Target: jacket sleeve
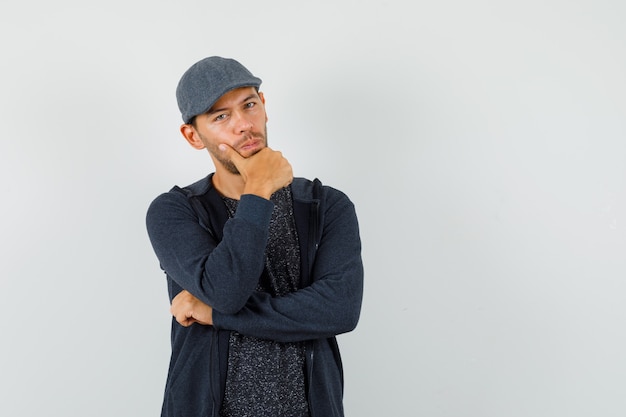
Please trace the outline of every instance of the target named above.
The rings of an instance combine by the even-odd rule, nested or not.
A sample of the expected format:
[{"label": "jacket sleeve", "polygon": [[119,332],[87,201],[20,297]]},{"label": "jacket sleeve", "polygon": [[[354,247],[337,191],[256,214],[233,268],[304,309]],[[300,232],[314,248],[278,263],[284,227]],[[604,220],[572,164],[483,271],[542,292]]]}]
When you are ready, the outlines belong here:
[{"label": "jacket sleeve", "polygon": [[363,269],[357,217],[353,205],[344,194],[324,210],[322,235],[312,270],[312,285],[280,297],[272,297],[266,293],[254,292],[244,307],[235,314],[223,314],[223,312],[213,312],[214,327],[233,330],[248,335],[283,342],[308,340],[329,337],[351,331],[356,327],[360,313],[363,291]]},{"label": "jacket sleeve", "polygon": [[199,223],[198,218],[188,201],[186,196],[179,192],[171,191],[157,197],[151,204],[147,212],[146,223],[149,237],[162,269],[180,286],[216,310],[228,314],[233,314],[241,309],[255,289],[264,266],[264,255],[268,237],[269,222],[273,208],[273,203],[260,197],[249,195],[242,196],[235,216],[226,222],[223,232],[223,237],[219,245]]}]

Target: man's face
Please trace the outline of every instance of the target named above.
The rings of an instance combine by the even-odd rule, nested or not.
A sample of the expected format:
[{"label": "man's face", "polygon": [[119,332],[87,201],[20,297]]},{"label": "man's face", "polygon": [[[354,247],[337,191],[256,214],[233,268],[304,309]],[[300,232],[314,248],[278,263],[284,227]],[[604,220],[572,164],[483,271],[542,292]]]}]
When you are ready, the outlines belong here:
[{"label": "man's face", "polygon": [[267,146],[267,131],[266,126],[267,118],[264,105],[265,100],[262,93],[257,92],[254,87],[244,87],[227,92],[219,99],[207,113],[197,116],[195,122],[195,130],[212,157],[217,169],[219,164],[231,173],[240,174],[232,161],[221,156],[221,152],[218,148],[219,144],[225,143],[233,148],[244,158],[250,157]]}]

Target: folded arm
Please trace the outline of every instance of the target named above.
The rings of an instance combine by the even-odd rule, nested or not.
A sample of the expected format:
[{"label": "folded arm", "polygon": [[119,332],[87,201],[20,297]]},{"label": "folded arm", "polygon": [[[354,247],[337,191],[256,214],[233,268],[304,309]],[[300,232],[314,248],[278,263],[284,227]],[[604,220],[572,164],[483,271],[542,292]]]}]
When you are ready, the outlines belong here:
[{"label": "folded arm", "polygon": [[162,268],[178,285],[188,291],[204,303],[225,313],[235,313],[241,309],[255,289],[264,266],[264,255],[273,203],[258,196],[248,195],[242,196],[235,216],[226,222],[221,243],[217,243],[208,231],[199,224],[198,218],[182,193],[172,192],[160,195],[150,206],[146,219],[149,236]]},{"label": "folded arm", "polygon": [[345,197],[326,211],[322,237],[312,270],[312,284],[304,288],[281,297],[271,297],[268,293],[254,292],[241,310],[234,314],[213,311],[212,320],[215,327],[239,331],[242,334],[284,342],[314,339],[333,336],[353,330],[357,324],[360,313],[363,291],[363,268],[361,256],[361,246],[356,215],[352,203]]}]

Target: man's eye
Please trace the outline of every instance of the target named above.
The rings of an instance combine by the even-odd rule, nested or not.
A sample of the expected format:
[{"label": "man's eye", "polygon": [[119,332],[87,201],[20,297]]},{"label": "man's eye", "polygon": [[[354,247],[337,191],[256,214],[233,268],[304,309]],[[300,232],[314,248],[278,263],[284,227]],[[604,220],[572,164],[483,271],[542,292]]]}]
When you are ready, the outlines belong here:
[{"label": "man's eye", "polygon": [[254,102],[247,102],[249,103],[245,103],[245,107],[247,108],[251,108],[255,106],[257,104]]},{"label": "man's eye", "polygon": [[226,114],[221,114],[215,117],[215,121],[220,121],[225,119],[226,118]]}]

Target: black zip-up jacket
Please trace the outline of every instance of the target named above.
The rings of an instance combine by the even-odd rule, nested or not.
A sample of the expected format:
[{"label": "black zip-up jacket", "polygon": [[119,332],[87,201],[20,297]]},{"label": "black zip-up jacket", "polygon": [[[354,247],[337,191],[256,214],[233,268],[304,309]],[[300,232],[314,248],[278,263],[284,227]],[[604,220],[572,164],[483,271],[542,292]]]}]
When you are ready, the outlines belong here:
[{"label": "black zip-up jacket", "polygon": [[149,207],[146,220],[149,237],[161,266],[166,273],[170,300],[184,288],[213,309],[213,327],[197,324],[185,328],[172,319],[171,334],[172,352],[161,417],[218,417],[224,392],[230,331],[280,342],[305,341],[307,396],[312,417],[343,417],[343,373],[340,355],[335,336],[353,330],[359,319],[363,290],[363,271],[358,224],[354,206],[345,194],[319,182],[296,177],[291,185],[295,220],[301,254],[301,288],[280,298],[255,290],[264,266],[264,255],[273,203],[253,195],[242,195],[235,216],[229,220],[227,209],[209,176],[183,189],[176,187],[156,198]]}]

